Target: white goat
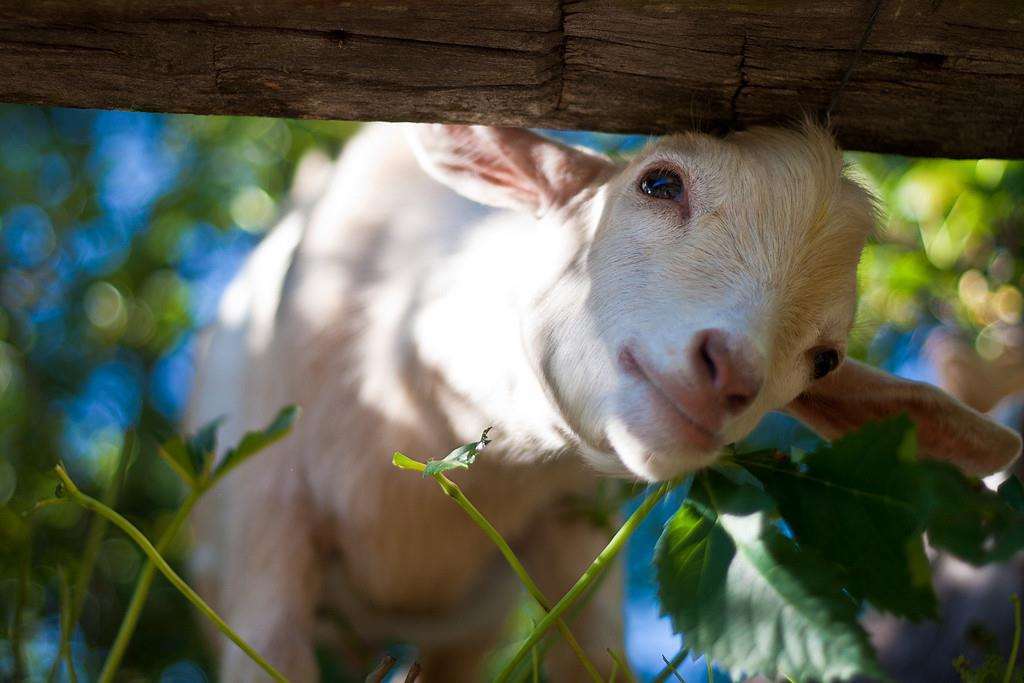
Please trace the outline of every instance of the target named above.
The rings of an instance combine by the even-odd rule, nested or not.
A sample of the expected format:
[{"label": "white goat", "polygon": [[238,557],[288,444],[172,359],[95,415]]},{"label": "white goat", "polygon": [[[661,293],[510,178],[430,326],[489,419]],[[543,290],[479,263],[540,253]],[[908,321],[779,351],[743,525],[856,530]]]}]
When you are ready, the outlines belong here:
[{"label": "white goat", "polygon": [[[494,424],[492,449],[458,479],[468,495],[522,554],[545,594],[558,598],[607,540],[605,532],[557,510],[567,496],[591,493],[602,472],[655,482],[712,463],[723,445],[745,436],[768,410],[786,409],[829,438],[870,420],[905,411],[919,423],[923,452],[981,474],[1003,467],[1019,453],[1019,438],[930,386],[905,382],[843,357],[855,307],[855,269],[874,215],[866,192],[844,176],[841,155],[828,133],[809,124],[799,130],[757,129],[719,139],[695,133],[662,138],[622,165],[522,130],[440,125],[372,125],[348,144],[322,198],[309,210],[296,212],[260,247],[226,294],[219,324],[205,342],[189,418],[190,427],[227,414],[226,442],[269,419],[282,404],[297,403],[306,409],[294,435],[231,474],[199,511],[195,576],[229,623],[294,681],[317,680],[313,648],[317,606],[330,605],[366,642],[407,641],[417,645],[426,681],[476,680],[481,659],[495,641],[517,592],[514,578],[490,543],[437,488],[391,468],[390,454],[397,449],[419,458],[438,457]],[[574,633],[597,662],[620,640],[620,581],[613,576],[574,621]],[[254,680],[260,674],[237,648],[225,647],[219,665],[226,681]],[[555,649],[546,660],[552,681],[577,681],[581,673],[566,649]],[[477,202],[512,211],[486,211]]]}]

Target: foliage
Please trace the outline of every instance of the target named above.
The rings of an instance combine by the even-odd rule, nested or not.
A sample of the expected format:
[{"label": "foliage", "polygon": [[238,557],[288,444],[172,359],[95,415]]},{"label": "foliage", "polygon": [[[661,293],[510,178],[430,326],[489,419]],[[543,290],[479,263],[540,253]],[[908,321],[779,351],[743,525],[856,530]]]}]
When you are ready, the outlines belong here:
[{"label": "foliage", "polygon": [[879,331],[905,330],[942,323],[961,328],[972,338],[978,351],[988,358],[997,356],[1015,342],[1007,330],[1021,321],[1024,279],[1024,231],[1024,162],[989,159],[972,160],[915,159],[850,152],[855,173],[865,181],[879,199],[882,228],[866,248],[859,272],[861,303],[858,312],[854,351],[879,363],[895,350],[892,346],[893,335],[876,336]]},{"label": "foliage", "polygon": [[763,673],[770,677],[785,676],[796,680],[848,678],[857,673],[880,674],[865,633],[857,622],[857,604],[844,593],[831,564],[812,551],[801,548],[767,520],[763,513],[754,513],[749,520],[688,502],[669,522],[658,550],[659,580],[664,610],[673,617],[675,627],[686,634],[690,647],[705,653],[734,672]]},{"label": "foliage", "polygon": [[932,544],[976,564],[998,561],[1024,549],[1024,513],[947,464],[915,459],[914,427],[905,417],[867,426],[796,461],[776,451],[735,454],[724,475],[713,469],[699,474],[689,499],[667,524],[656,552],[662,606],[678,631],[687,633],[687,646],[706,653],[731,671],[820,680],[880,673],[865,634],[857,619],[866,602],[878,609],[913,619],[937,617],[929,565],[922,550],[925,531]]},{"label": "foliage", "polygon": [[[924,537],[958,557],[979,564],[997,561],[1024,549],[1024,516],[1013,495],[992,492],[945,463],[917,459],[915,426],[903,416],[867,426],[796,460],[776,451],[733,453],[731,459],[697,474],[688,497],[666,524],[655,550],[661,607],[691,649],[702,652],[734,673],[803,680],[848,679],[858,675],[885,677],[858,617],[868,602],[880,610],[915,619],[937,617],[930,567],[924,555]],[[394,466],[431,475],[497,545],[545,613],[495,680],[508,681],[529,654],[536,660],[540,640],[556,621],[594,680],[602,681],[559,616],[580,601],[651,508],[676,484],[664,484],[645,500],[561,600],[551,607],[505,541],[444,473],[396,452]],[[623,662],[612,653],[614,677]],[[1020,483],[1003,486],[1004,491],[1017,491]],[[465,453],[474,443],[453,452]],[[992,668],[990,661],[979,672]]]},{"label": "foliage", "polygon": [[[194,330],[209,321],[226,278],[289,202],[288,189],[299,158],[314,148],[333,155],[356,127],[352,124],[221,117],[175,116],[0,106],[0,418],[0,678],[10,677],[15,667],[45,673],[58,649],[62,616],[59,568],[66,570],[81,617],[70,636],[70,655],[82,673],[98,671],[103,649],[114,640],[117,617],[127,610],[145,557],[119,535],[91,521],[74,506],[48,507],[26,521],[20,514],[52,490],[51,466],[61,460],[83,489],[114,505],[149,538],[162,538],[189,490],[153,456],[174,430],[187,390]],[[994,160],[959,161],[850,154],[885,209],[883,227],[868,246],[860,273],[862,300],[853,347],[854,354],[895,365],[913,355],[913,331],[943,321],[963,328],[986,358],[997,354],[1014,340],[1004,332],[1020,318],[1024,215],[1024,162]],[[164,675],[196,680],[210,669],[189,610],[177,594],[158,583],[150,595],[122,669],[126,679],[157,680]],[[573,142],[625,150],[637,140],[575,133]],[[611,522],[617,497],[602,502],[576,501],[604,524]],[[179,540],[166,548],[168,562],[177,567],[187,546]],[[186,449],[181,471],[199,471]],[[776,434],[770,442],[788,448],[790,436]],[[1006,487],[1003,499],[1021,501],[1020,492]],[[25,661],[13,662],[10,652],[25,649]],[[85,592],[76,590],[82,576],[92,577]],[[991,538],[1014,540],[996,528]],[[83,536],[95,551],[82,554]]]},{"label": "foliage", "polygon": [[1024,668],[1018,667],[1017,658],[1020,644],[1023,636],[1021,618],[1021,606],[1019,597],[1015,594],[1012,598],[1014,614],[1014,624],[1013,643],[1009,656],[1005,658],[993,652],[989,653],[979,667],[972,668],[963,656],[954,661],[954,667],[960,675],[963,683],[1024,683]]},{"label": "foliage", "polygon": [[483,431],[479,440],[475,442],[461,446],[440,460],[428,460],[423,472],[424,476],[432,476],[444,473],[449,470],[460,468],[465,469],[474,463],[478,454],[483,450],[490,441],[488,434],[491,428],[487,428]]},{"label": "foliage", "polygon": [[185,439],[174,437],[160,449],[159,453],[178,453],[178,457],[168,456],[166,460],[182,479],[190,491],[156,546],[152,546],[141,532],[110,508],[80,492],[60,464],[54,469],[75,502],[116,524],[135,541],[150,559],[139,574],[132,598],[100,675],[100,683],[109,683],[116,675],[149,593],[155,569],[159,569],[173,585],[229,638],[276,680],[284,680],[280,674],[246,643],[171,569],[162,556],[200,498],[233,468],[288,434],[299,412],[297,407],[290,406],[281,410],[272,422],[263,429],[246,432],[236,446],[228,450],[218,462],[217,443],[217,429],[222,420],[215,420],[201,428],[195,436]]},{"label": "foliage", "polygon": [[918,465],[914,460],[914,433],[906,419],[884,423],[862,430],[806,456],[799,465],[768,451],[742,456],[743,466],[759,479],[802,544],[817,548],[824,559],[847,569],[843,584],[849,592],[897,615],[915,620],[937,616],[936,599],[927,576],[927,565],[922,538],[925,511],[914,481]]},{"label": "foliage", "polygon": [[[195,436],[185,439],[175,437],[160,451],[179,453],[188,458],[193,471],[183,472],[180,458],[168,457],[167,462],[182,477],[190,492],[157,545],[153,546],[141,531],[110,507],[82,492],[61,463],[54,467],[54,472],[58,480],[54,498],[45,499],[37,503],[30,512],[35,512],[48,506],[66,501],[72,501],[118,527],[132,539],[150,559],[139,575],[133,597],[100,675],[100,683],[109,683],[116,674],[147,598],[154,570],[158,569],[196,608],[275,680],[284,681],[284,677],[233,631],[223,620],[167,563],[162,554],[182,525],[200,497],[217,483],[229,470],[271,444],[287,435],[298,413],[297,407],[291,406],[280,411],[277,417],[264,429],[245,433],[237,446],[228,451],[217,466],[216,431],[221,419],[202,427]],[[61,599],[61,633],[59,655],[51,669],[51,679],[63,661],[70,678],[75,681],[76,671],[70,655],[69,638],[77,616],[73,612],[66,577],[62,569],[60,575]],[[222,466],[229,457],[234,459],[231,467]],[[89,580],[87,576],[81,584],[87,587]]]},{"label": "foliage", "polygon": [[[65,569],[75,589],[80,576],[92,576],[71,641],[71,654],[81,673],[96,671],[132,596],[132,585],[145,559],[126,539],[95,524],[75,506],[49,507],[26,522],[19,514],[53,491],[52,466],[61,460],[83,489],[118,507],[147,537],[161,537],[187,491],[154,456],[160,443],[173,433],[188,386],[194,330],[210,321],[218,293],[236,266],[289,202],[288,187],[299,159],[314,148],[333,155],[355,128],[354,124],[223,117],[175,116],[0,106],[0,363],[0,677],[46,674],[60,633],[59,568]],[[150,597],[123,667],[126,678],[158,679],[163,672],[188,679],[203,675],[206,654],[187,604],[158,583]],[[167,559],[176,566],[187,546],[181,539],[167,548]],[[95,537],[95,574],[82,547],[83,536]],[[15,622],[24,659],[12,660]],[[122,481],[117,466],[130,459]]]}]

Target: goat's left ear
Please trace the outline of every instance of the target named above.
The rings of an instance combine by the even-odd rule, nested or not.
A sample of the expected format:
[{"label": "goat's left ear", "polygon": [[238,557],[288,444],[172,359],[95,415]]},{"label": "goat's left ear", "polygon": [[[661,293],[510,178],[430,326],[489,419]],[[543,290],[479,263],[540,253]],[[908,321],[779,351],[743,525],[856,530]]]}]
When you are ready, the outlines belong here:
[{"label": "goat's left ear", "polygon": [[831,374],[815,382],[784,409],[826,438],[834,439],[867,423],[904,413],[917,425],[919,450],[923,457],[950,462],[969,474],[983,476],[1003,469],[1017,457],[1021,450],[1021,436],[970,408],[932,385],[905,380],[855,361],[848,360]]},{"label": "goat's left ear", "polygon": [[419,124],[408,127],[409,138],[416,156],[424,170],[433,177],[466,197],[487,205],[519,210],[538,215],[563,206],[587,186],[598,182],[613,169],[611,162],[605,157],[572,148],[524,129],[466,125]]}]

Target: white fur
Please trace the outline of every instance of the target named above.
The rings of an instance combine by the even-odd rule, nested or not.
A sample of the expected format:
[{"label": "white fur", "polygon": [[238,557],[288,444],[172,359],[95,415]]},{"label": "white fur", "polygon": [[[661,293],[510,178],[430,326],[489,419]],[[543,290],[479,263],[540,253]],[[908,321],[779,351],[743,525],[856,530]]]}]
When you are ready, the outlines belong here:
[{"label": "white fur", "polygon": [[[332,605],[371,646],[391,637],[420,645],[425,680],[474,680],[480,659],[497,637],[510,602],[509,571],[488,541],[432,483],[390,467],[393,449],[421,459],[441,456],[493,424],[494,446],[458,478],[467,494],[526,557],[530,571],[552,599],[565,591],[606,541],[605,532],[561,511],[568,496],[590,494],[601,471],[656,481],[698,468],[716,458],[718,446],[746,435],[766,411],[794,405],[810,423],[835,431],[828,381],[811,384],[812,349],[825,345],[842,351],[853,318],[856,263],[872,220],[872,205],[863,190],[843,176],[841,155],[827,133],[810,125],[800,130],[759,129],[720,140],[694,133],[662,139],[624,165],[553,143],[526,131],[457,126],[410,127],[411,147],[397,126],[372,125],[349,143],[320,201],[300,207],[255,254],[226,295],[221,322],[206,339],[188,423],[192,428],[220,414],[231,415],[224,442],[264,422],[283,404],[299,403],[306,411],[293,435],[232,474],[198,509],[197,579],[230,624],[296,681],[316,680],[312,647],[318,606]],[[749,405],[731,411],[693,367],[693,339],[710,327],[744,341],[745,357],[734,359],[763,381]],[[612,576],[572,626],[596,662],[609,663],[603,649],[618,646],[620,585]],[[941,418],[956,423],[932,454],[959,453],[963,444],[985,452],[984,463],[1013,458],[1020,443],[979,444],[978,415],[950,402]],[[639,178],[651,167],[672,167],[686,180],[688,210],[639,192]],[[900,405],[884,390],[896,381],[867,375],[866,396],[846,419],[849,427]],[[259,674],[235,647],[225,647],[220,660],[225,681],[251,680]],[[674,405],[621,361],[628,345],[677,400]],[[581,674],[566,650],[555,648],[548,663],[553,681],[573,681]],[[716,430],[714,447],[691,440],[686,407]],[[517,212],[492,212],[447,190],[438,180],[466,196]],[[899,384],[900,398],[921,393],[916,386]]]}]

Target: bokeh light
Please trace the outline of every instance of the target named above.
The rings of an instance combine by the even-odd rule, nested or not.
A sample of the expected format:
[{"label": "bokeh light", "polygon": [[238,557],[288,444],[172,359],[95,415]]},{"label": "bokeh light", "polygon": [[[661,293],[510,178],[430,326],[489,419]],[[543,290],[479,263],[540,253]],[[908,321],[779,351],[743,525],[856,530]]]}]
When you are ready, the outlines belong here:
[{"label": "bokeh light", "polygon": [[[298,161],[312,149],[332,156],[356,129],[357,124],[14,107],[0,107],[0,398],[0,615],[8,624],[19,594],[30,639],[28,663],[36,677],[44,674],[57,651],[57,567],[75,570],[88,529],[88,517],[73,505],[53,506],[32,517],[31,529],[19,513],[54,492],[47,468],[61,458],[88,492],[103,495],[127,453],[132,457],[117,506],[151,538],[165,527],[182,494],[174,477],[154,455],[155,444],[175,430],[189,394],[197,330],[214,319],[222,289],[288,203],[288,187]],[[921,359],[922,340],[938,324],[958,329],[983,358],[998,359],[1010,349],[1024,309],[1024,164],[1018,161],[917,159],[854,153],[847,157],[880,200],[884,218],[865,252],[858,274],[861,298],[851,352],[918,379],[935,379]],[[126,680],[156,680],[169,683],[215,680],[190,609],[172,589],[156,586],[125,664]],[[142,557],[122,536],[107,535],[100,546],[101,558],[73,644],[79,676],[96,671],[125,607]],[[649,568],[651,546],[671,505],[653,517],[629,547],[626,617],[629,654],[637,671],[649,678],[681,645],[658,610]],[[783,416],[772,416],[751,438],[751,443],[808,447],[814,438]],[[642,145],[645,138],[576,132],[557,135],[622,156]],[[0,632],[0,679],[13,676],[14,662],[10,640]],[[689,682],[705,680],[704,661],[688,659],[680,670]],[[168,553],[173,564],[181,567],[187,536]],[[21,567],[28,556],[32,569],[25,578]]]}]

